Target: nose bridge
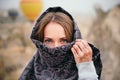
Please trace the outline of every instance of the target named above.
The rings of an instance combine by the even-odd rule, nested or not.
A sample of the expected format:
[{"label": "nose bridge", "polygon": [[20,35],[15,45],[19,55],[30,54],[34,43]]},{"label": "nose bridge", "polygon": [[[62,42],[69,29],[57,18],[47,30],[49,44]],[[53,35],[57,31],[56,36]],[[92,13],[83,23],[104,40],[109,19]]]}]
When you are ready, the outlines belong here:
[{"label": "nose bridge", "polygon": [[55,47],[56,47],[60,46],[58,41],[55,41],[54,46]]}]

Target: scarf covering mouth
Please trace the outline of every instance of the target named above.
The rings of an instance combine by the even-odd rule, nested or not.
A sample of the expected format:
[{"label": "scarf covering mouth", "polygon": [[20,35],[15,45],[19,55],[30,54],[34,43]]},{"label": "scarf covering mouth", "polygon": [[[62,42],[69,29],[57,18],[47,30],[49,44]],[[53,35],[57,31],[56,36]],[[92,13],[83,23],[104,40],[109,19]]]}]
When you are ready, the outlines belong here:
[{"label": "scarf covering mouth", "polygon": [[43,61],[47,63],[45,64],[49,67],[53,67],[51,68],[58,67],[63,67],[64,64],[67,64],[68,61],[68,64],[70,60],[71,63],[75,63],[74,60],[73,56],[71,52],[71,48],[74,43],[69,43],[69,44],[59,47],[54,48],[50,48],[46,46],[42,45],[41,46],[39,49],[39,53],[41,54],[39,54],[41,57],[41,62],[43,59]]},{"label": "scarf covering mouth", "polygon": [[77,68],[74,60],[73,53],[72,55],[70,48],[71,50],[71,48],[74,43],[69,43],[69,44],[62,46],[54,48],[50,48],[46,46],[41,44],[36,54],[26,68],[21,76],[20,80],[76,80],[78,79]]},{"label": "scarf covering mouth", "polygon": [[[39,17],[38,18],[35,23],[33,29],[31,36],[31,38],[33,42],[36,46],[37,47],[37,51],[36,53],[28,64],[25,68],[19,79],[20,80],[78,80],[78,70],[75,63],[73,55],[70,49],[71,49],[72,45],[73,45],[75,40],[77,39],[81,39],[81,35],[80,31],[73,18],[69,13],[62,8],[60,7],[50,7]],[[74,24],[72,25],[74,26],[73,37],[72,42],[66,45],[54,48],[50,48],[46,46],[41,42],[38,39],[38,35],[36,35],[36,31],[37,32],[40,20],[49,12],[61,12],[69,16],[71,20],[72,20]],[[91,44],[89,44],[93,51],[93,56],[92,54],[93,61],[98,77],[98,79],[100,79],[102,68],[102,63],[100,57],[100,53],[98,49]]]}]

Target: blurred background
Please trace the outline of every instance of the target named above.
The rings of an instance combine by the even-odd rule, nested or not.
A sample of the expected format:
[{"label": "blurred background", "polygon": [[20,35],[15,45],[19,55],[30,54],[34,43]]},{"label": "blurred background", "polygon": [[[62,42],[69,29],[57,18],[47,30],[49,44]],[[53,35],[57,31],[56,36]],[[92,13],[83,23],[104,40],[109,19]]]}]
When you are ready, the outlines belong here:
[{"label": "blurred background", "polygon": [[22,71],[27,64],[35,53],[36,49],[35,45],[31,42],[30,36],[33,26],[34,22],[40,14],[44,11],[49,7],[56,6],[60,6],[62,7],[69,12],[70,12],[75,19],[79,27],[82,34],[83,38],[84,39],[93,44],[100,49],[101,53],[101,58],[103,63],[102,80],[120,80],[120,67],[119,69],[120,63],[120,0],[69,0],[0,0],[0,80],[18,80],[19,77]]}]

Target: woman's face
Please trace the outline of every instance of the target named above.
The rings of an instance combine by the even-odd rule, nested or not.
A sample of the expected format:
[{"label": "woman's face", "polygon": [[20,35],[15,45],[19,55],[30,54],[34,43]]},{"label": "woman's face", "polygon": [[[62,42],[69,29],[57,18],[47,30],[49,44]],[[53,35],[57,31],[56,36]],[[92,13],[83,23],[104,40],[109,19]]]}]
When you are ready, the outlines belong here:
[{"label": "woman's face", "polygon": [[68,41],[66,37],[65,32],[63,28],[60,24],[53,22],[51,22],[45,26],[44,33],[44,39],[43,43],[48,46],[52,48],[64,45],[68,43]]}]

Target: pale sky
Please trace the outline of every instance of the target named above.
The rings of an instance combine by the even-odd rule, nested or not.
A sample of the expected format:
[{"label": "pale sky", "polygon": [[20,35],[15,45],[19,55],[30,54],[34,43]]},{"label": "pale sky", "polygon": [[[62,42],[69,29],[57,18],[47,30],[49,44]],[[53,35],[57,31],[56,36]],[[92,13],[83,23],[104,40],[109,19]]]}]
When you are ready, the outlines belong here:
[{"label": "pale sky", "polygon": [[[94,14],[94,9],[93,9],[95,5],[96,4],[101,6],[104,11],[106,11],[118,4],[120,4],[120,0],[42,0],[43,4],[43,11],[45,10],[49,7],[54,6],[60,6],[72,13],[81,13],[90,14]],[[20,0],[0,0],[0,9],[7,9],[14,8],[18,9],[20,8],[19,5]]]}]

